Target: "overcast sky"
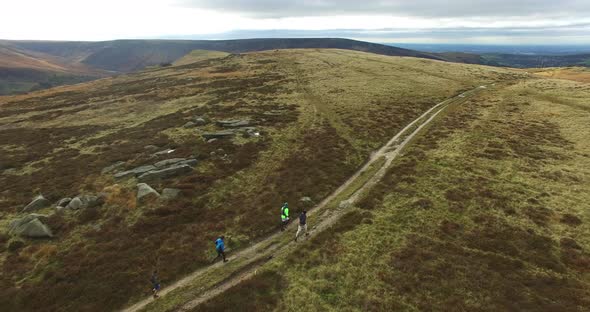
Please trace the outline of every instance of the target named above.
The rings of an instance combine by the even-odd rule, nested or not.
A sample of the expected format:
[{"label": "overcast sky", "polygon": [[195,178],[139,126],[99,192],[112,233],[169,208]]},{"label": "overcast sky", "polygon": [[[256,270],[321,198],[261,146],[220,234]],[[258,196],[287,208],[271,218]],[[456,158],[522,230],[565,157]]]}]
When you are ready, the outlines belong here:
[{"label": "overcast sky", "polygon": [[590,44],[590,0],[361,0],[303,0],[297,1],[275,0],[251,0],[247,1],[231,0],[1,0],[0,5],[0,39],[87,40],[105,40],[131,38],[237,38],[267,36],[322,36],[343,37],[378,42],[431,43],[517,44]]}]

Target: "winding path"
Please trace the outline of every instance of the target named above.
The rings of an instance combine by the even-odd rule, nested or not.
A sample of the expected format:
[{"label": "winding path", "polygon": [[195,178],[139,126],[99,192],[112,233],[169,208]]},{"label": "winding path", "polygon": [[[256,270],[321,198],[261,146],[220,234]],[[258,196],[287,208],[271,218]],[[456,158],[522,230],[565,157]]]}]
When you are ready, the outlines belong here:
[{"label": "winding path", "polygon": [[[486,89],[485,85],[476,88],[444,101],[432,107],[405,127],[393,137],[382,147],[371,155],[365,165],[361,168],[329,196],[310,210],[308,214],[310,218],[314,215],[321,214],[315,219],[316,225],[311,229],[311,234],[320,232],[331,226],[346,212],[346,208],[352,206],[360,197],[363,193],[375,185],[383,176],[394,160],[400,156],[403,149],[415,136],[449,105],[463,103],[480,90]],[[290,230],[285,233],[279,232],[266,237],[253,245],[231,254],[231,262],[240,260],[240,265],[234,269],[233,273],[207,289],[203,290],[177,310],[182,311],[187,311],[223,292],[242,281],[254,275],[260,267],[273,258],[287,253],[294,244]],[[160,296],[165,297],[170,292],[191,285],[198,279],[219,269],[223,269],[221,263],[204,267],[168,286],[160,292]],[[129,312],[139,311],[147,307],[154,300],[149,297],[123,310]],[[352,186],[359,182],[363,184],[341,201],[333,203],[340,196]],[[376,172],[367,178],[362,175],[378,163],[381,158],[385,160]],[[336,209],[323,209],[327,207],[339,207]],[[356,181],[360,178],[366,178],[366,181]],[[293,228],[296,224],[292,223],[289,229]]]}]

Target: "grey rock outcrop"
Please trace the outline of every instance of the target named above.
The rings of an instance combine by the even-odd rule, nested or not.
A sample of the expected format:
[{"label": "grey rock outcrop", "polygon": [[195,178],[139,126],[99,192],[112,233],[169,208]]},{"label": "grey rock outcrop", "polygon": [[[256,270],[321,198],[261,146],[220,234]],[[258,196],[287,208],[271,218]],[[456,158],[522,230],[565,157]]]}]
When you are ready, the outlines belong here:
[{"label": "grey rock outcrop", "polygon": [[47,221],[47,216],[43,215],[35,214],[30,214],[20,219],[16,219],[11,222],[9,226],[9,232],[16,235],[33,238],[43,238],[54,237],[49,227],[43,223]]},{"label": "grey rock outcrop", "polygon": [[76,210],[90,208],[95,208],[103,205],[105,201],[105,194],[93,195],[85,194],[87,195],[79,195],[71,200],[66,207],[67,209]]},{"label": "grey rock outcrop", "polygon": [[84,208],[93,208],[101,206],[104,204],[106,195],[100,194],[98,195],[83,195],[79,196],[84,205]]},{"label": "grey rock outcrop", "polygon": [[198,163],[199,162],[195,159],[188,159],[186,160],[179,163],[179,164],[183,165],[187,165],[192,167],[197,165]]},{"label": "grey rock outcrop", "polygon": [[26,205],[22,211],[23,212],[32,212],[50,206],[50,202],[43,195],[39,195],[33,199],[27,206]]},{"label": "grey rock outcrop", "polygon": [[226,128],[232,128],[245,127],[250,125],[252,123],[248,120],[223,120],[221,121],[216,121],[217,125]]},{"label": "grey rock outcrop", "polygon": [[237,133],[239,133],[243,135],[243,137],[248,137],[257,136],[260,134],[258,130],[254,127],[240,127],[242,128],[238,128],[231,130]]},{"label": "grey rock outcrop", "polygon": [[145,165],[133,169],[117,173],[114,176],[115,178],[120,179],[131,177],[138,176],[146,172],[157,169],[155,166],[151,165]]},{"label": "grey rock outcrop", "polygon": [[84,208],[84,204],[82,200],[78,197],[75,197],[70,201],[66,207],[67,209],[76,210],[83,208]]},{"label": "grey rock outcrop", "polygon": [[194,117],[192,121],[196,126],[200,126],[205,125],[209,123],[207,119],[203,117]]},{"label": "grey rock outcrop", "polygon": [[231,131],[218,131],[220,132],[215,132],[203,133],[202,136],[205,140],[218,139],[229,138],[235,136],[235,132]]},{"label": "grey rock outcrop", "polygon": [[155,170],[147,172],[138,177],[138,180],[142,182],[152,181],[164,179],[174,177],[188,173],[194,169],[190,166],[185,164],[176,165],[158,170]]},{"label": "grey rock outcrop", "polygon": [[144,183],[140,183],[136,185],[138,189],[137,192],[137,198],[138,202],[143,202],[151,198],[159,198],[160,194],[150,186],[148,184]]},{"label": "grey rock outcrop", "polygon": [[181,191],[180,189],[170,188],[166,188],[162,190],[161,198],[165,200],[171,200],[176,198],[180,195]]},{"label": "grey rock outcrop", "polygon": [[56,205],[58,207],[66,207],[72,200],[72,198],[67,197],[59,200]]},{"label": "grey rock outcrop", "polygon": [[157,156],[155,157],[167,155],[172,153],[176,150],[172,149],[167,149],[165,150],[164,150],[154,153],[153,156]]},{"label": "grey rock outcrop", "polygon": [[161,168],[173,165],[186,160],[185,158],[171,158],[173,159],[168,159],[160,161],[155,163],[154,166],[158,168]]},{"label": "grey rock outcrop", "polygon": [[183,125],[184,128],[193,128],[197,126],[197,124],[195,122],[191,121],[188,122]]},{"label": "grey rock outcrop", "polygon": [[126,163],[122,161],[120,161],[116,162],[116,163],[102,169],[101,172],[102,174],[106,174],[111,172],[121,167]]}]

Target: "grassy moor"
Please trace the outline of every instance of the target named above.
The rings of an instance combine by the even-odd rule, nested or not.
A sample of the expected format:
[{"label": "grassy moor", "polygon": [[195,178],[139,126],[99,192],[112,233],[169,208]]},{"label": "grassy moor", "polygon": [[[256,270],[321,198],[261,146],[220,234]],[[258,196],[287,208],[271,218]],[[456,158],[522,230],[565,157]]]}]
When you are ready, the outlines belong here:
[{"label": "grassy moor", "polygon": [[[31,200],[41,194],[50,203],[35,209],[36,217],[52,231],[50,238],[25,238],[3,231],[0,235],[0,304],[5,311],[99,311],[124,309],[150,295],[149,275],[157,268],[163,288],[196,271],[208,269],[215,255],[213,240],[224,233],[229,255],[261,241],[279,231],[280,207],[286,200],[292,207],[292,215],[321,202],[357,172],[380,147],[430,108],[448,99],[457,98],[412,139],[380,181],[350,205],[328,205],[325,214],[310,216],[311,237],[268,261],[244,265],[230,261],[224,274],[208,276],[210,285],[221,285],[247,270],[255,270],[251,277],[236,283],[220,296],[211,296],[189,311],[223,311],[304,310],[308,311],[421,310],[446,311],[550,310],[581,311],[590,305],[590,229],[588,221],[590,147],[588,137],[590,87],[584,70],[578,69],[533,72],[334,49],[291,49],[239,54],[196,50],[175,63],[109,78],[20,95],[0,97],[0,228],[11,229],[14,221],[28,214]],[[210,288],[188,283],[143,308],[153,311],[174,311]],[[60,209],[61,199],[74,197],[101,203],[78,209]],[[333,211],[342,216],[328,229],[316,230],[313,226]],[[144,182],[159,196],[138,196]],[[169,166],[184,161],[190,165]]]}]

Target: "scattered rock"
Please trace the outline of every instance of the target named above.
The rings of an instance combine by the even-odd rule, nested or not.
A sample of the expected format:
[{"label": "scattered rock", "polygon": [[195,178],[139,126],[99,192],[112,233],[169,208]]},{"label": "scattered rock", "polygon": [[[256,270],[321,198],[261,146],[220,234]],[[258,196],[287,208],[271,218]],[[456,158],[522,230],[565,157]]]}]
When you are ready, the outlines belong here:
[{"label": "scattered rock", "polygon": [[155,170],[147,172],[138,177],[138,180],[142,182],[151,181],[169,178],[174,177],[188,173],[194,169],[190,166],[185,164],[179,164],[159,170]]},{"label": "scattered rock", "polygon": [[208,120],[203,117],[194,117],[193,120],[196,126],[200,126],[205,125],[209,123]]},{"label": "scattered rock", "polygon": [[192,128],[197,126],[198,125],[194,122],[192,121],[188,121],[190,122],[185,123],[183,127],[186,128]]},{"label": "scattered rock", "polygon": [[83,208],[84,208],[84,204],[82,200],[78,197],[75,197],[70,201],[66,207],[68,209],[77,210]]},{"label": "scattered rock", "polygon": [[202,135],[205,140],[218,139],[228,138],[231,137],[235,136],[235,132],[231,131],[218,131],[220,132],[203,133]]},{"label": "scattered rock", "polygon": [[47,221],[47,216],[43,215],[35,214],[30,214],[20,219],[16,219],[11,222],[9,226],[9,232],[13,234],[25,237],[36,238],[40,238],[53,237],[52,233],[48,226],[43,223]]},{"label": "scattered rock", "polygon": [[138,190],[137,191],[137,198],[138,202],[143,202],[149,199],[150,198],[159,198],[160,194],[147,184],[145,183],[141,183],[137,184],[137,186]]},{"label": "scattered rock", "polygon": [[15,233],[22,236],[33,238],[49,238],[54,236],[48,226],[44,224],[38,219],[34,219],[34,220],[24,225],[17,229]]},{"label": "scattered rock", "polygon": [[48,207],[50,204],[49,200],[47,200],[43,195],[39,195],[33,199],[22,211],[23,212],[29,212],[36,211],[43,208]]},{"label": "scattered rock", "polygon": [[243,137],[248,138],[254,136],[259,136],[260,134],[260,132],[254,127],[239,127],[241,128],[233,129],[232,130],[232,131],[242,134]]},{"label": "scattered rock", "polygon": [[178,163],[187,160],[184,158],[171,158],[173,159],[168,159],[157,162],[154,165],[155,167],[160,168],[167,167]]},{"label": "scattered rock", "polygon": [[252,123],[248,120],[224,120],[222,121],[216,121],[217,125],[226,128],[232,128],[245,127],[250,125]]},{"label": "scattered rock", "polygon": [[65,208],[73,210],[76,210],[90,208],[95,208],[101,206],[105,203],[106,196],[105,194],[93,195],[85,194],[87,195],[79,195],[75,198],[71,199]]},{"label": "scattered rock", "polygon": [[314,202],[313,201],[310,197],[302,197],[299,201],[302,207],[303,206],[305,208],[309,208],[313,206]]},{"label": "scattered rock", "polygon": [[154,166],[158,168],[159,169],[170,166],[175,165],[181,165],[185,164],[191,166],[195,166],[198,162],[196,159],[174,158],[172,159],[163,160],[154,164]]},{"label": "scattered rock", "polygon": [[151,165],[144,165],[146,166],[141,166],[131,170],[120,172],[114,175],[115,178],[120,179],[134,176],[138,176],[149,171],[157,169],[155,166]]},{"label": "scattered rock", "polygon": [[61,207],[63,208],[67,206],[72,200],[72,198],[67,197],[59,200],[56,205],[57,207]]},{"label": "scattered rock", "polygon": [[126,163],[122,161],[119,161],[114,164],[104,168],[101,172],[102,174],[106,174],[115,170],[121,167]]},{"label": "scattered rock", "polygon": [[239,133],[253,133],[257,131],[258,130],[254,127],[242,127],[232,130]]},{"label": "scattered rock", "polygon": [[181,191],[180,189],[168,188],[166,188],[162,190],[161,198],[165,200],[171,200],[176,198],[180,195]]},{"label": "scattered rock", "polygon": [[212,139],[207,140],[207,143],[213,143],[219,140],[216,138],[214,138]]},{"label": "scattered rock", "polygon": [[143,149],[150,151],[154,151],[158,149],[158,147],[154,145],[148,145],[143,147],[145,148]]},{"label": "scattered rock", "polygon": [[157,152],[152,155],[156,156],[161,156],[170,154],[174,152],[176,150],[172,149],[168,149],[164,150]]},{"label": "scattered rock", "polygon": [[99,196],[93,195],[85,195],[79,196],[79,197],[83,203],[83,207],[86,208],[93,208],[101,206],[104,204],[106,195],[102,194],[97,195]]},{"label": "scattered rock", "polygon": [[198,163],[199,162],[195,159],[188,159],[186,160],[181,162],[178,164],[182,164],[187,165],[193,167],[197,165]]}]

